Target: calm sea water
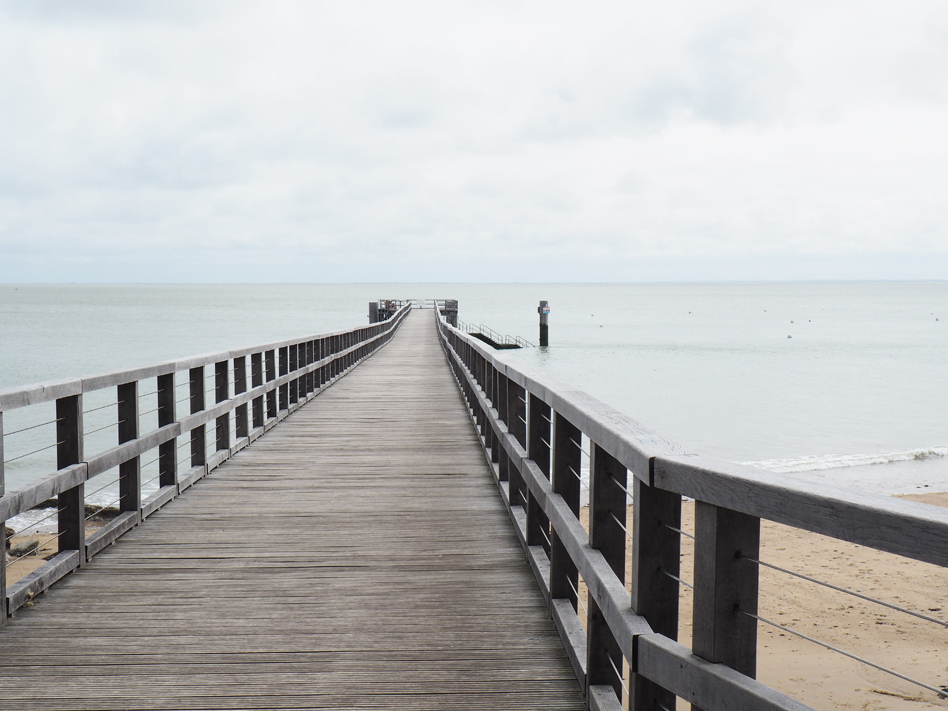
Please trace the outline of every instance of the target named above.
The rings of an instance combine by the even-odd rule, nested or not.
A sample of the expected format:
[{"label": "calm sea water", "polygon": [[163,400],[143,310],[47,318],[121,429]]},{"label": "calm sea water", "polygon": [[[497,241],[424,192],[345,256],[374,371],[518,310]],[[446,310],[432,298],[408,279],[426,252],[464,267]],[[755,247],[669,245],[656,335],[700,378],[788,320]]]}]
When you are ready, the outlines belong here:
[{"label": "calm sea water", "polygon": [[[550,347],[511,351],[511,357],[584,389],[693,451],[738,461],[754,461],[770,469],[886,493],[913,493],[948,489],[948,283],[549,285],[416,284],[348,285],[0,285],[0,388],[89,374],[359,325],[367,322],[367,303],[378,298],[458,298],[461,320],[537,341],[538,300],[551,301]],[[24,483],[29,470],[8,470],[8,491]],[[16,443],[8,443],[8,460]]]}]

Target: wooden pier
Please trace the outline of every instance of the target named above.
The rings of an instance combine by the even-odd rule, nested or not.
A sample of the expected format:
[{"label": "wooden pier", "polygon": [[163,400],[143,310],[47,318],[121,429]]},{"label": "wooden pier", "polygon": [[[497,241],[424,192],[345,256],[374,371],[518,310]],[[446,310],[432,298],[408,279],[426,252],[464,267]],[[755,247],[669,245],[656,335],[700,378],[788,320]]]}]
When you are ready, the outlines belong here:
[{"label": "wooden pier", "polygon": [[[798,575],[760,560],[760,520],[771,521],[922,562],[948,568],[948,510],[826,486],[693,455],[583,392],[539,374],[455,327],[435,309],[413,311],[409,303],[371,326],[192,358],[121,372],[0,392],[0,439],[45,427],[57,460],[53,472],[18,491],[4,491],[3,465],[34,454],[0,454],[0,521],[28,512],[54,497],[58,552],[28,575],[8,581],[0,564],[0,709],[588,709],[598,711],[679,709],[801,711],[810,707],[756,680],[757,627],[779,624],[758,615],[760,566]],[[86,487],[108,485],[112,475],[118,489],[120,514],[98,531],[88,527]],[[885,664],[831,646],[827,648],[920,688],[930,702],[944,703],[948,690]],[[53,419],[4,430],[6,413],[56,405]],[[833,590],[948,628],[940,617],[836,586]],[[691,647],[677,642],[681,588],[693,593]],[[119,444],[87,453],[89,435],[114,426]],[[681,578],[681,536],[694,538],[694,573]],[[695,527],[682,531],[681,497],[695,499]],[[579,505],[588,479],[588,525]],[[812,635],[781,625],[780,629],[820,644]],[[104,414],[111,421],[102,428],[86,419]],[[114,403],[94,403],[104,392]]]},{"label": "wooden pier", "polygon": [[457,387],[438,344],[431,311],[413,313],[390,344],[271,433],[223,465],[45,595],[41,603],[21,612],[0,634],[0,709],[219,709],[223,708],[496,709],[582,709],[582,693],[492,480]]}]

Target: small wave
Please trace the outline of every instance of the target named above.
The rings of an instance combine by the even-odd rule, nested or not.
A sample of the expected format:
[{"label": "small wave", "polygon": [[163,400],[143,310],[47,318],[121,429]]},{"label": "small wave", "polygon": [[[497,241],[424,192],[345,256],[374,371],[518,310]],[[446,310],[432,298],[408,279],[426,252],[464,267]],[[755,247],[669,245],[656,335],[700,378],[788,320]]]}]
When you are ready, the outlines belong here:
[{"label": "small wave", "polygon": [[759,467],[777,473],[793,473],[870,465],[935,458],[948,457],[948,445],[896,452],[848,455],[814,455],[784,459],[763,460],[744,462],[746,465]]}]

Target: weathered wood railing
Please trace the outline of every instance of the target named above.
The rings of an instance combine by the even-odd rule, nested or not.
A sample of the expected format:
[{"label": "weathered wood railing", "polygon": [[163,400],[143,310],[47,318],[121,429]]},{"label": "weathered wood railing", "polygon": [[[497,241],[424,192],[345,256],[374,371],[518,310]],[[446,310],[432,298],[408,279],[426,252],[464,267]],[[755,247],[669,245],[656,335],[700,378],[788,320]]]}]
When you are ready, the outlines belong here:
[{"label": "weathered wood railing", "polygon": [[[581,391],[524,368],[511,358],[437,319],[442,344],[467,402],[501,493],[592,709],[620,709],[623,697],[623,662],[632,672],[626,700],[632,709],[674,709],[678,697],[708,711],[741,709],[794,710],[810,708],[756,680],[759,522],[764,519],[941,566],[948,566],[948,511],[933,506],[816,484],[691,454]],[[693,641],[690,649],[678,643],[681,515],[683,495],[696,501]],[[584,455],[589,467],[589,533],[580,522],[581,470]],[[580,577],[588,589],[585,625],[580,621]],[[627,498],[633,499],[633,521],[626,521]],[[631,561],[631,582],[628,590],[624,572]]]},{"label": "weathered wood railing", "polygon": [[[0,524],[55,497],[58,553],[35,571],[7,586],[5,556],[0,556],[0,624],[36,594],[84,562],[264,433],[387,342],[412,306],[408,303],[387,321],[359,328],[172,361],[93,377],[59,381],[0,391]],[[19,432],[37,432],[44,445],[31,453],[55,450],[55,472],[9,494],[4,489],[4,413],[44,404],[56,405],[51,420],[22,428]],[[117,488],[119,515],[87,538],[85,484],[95,478]],[[117,444],[90,455],[86,443],[93,431],[116,428]],[[157,464],[156,490],[143,499],[142,457],[158,450],[150,464]],[[115,401],[100,407],[84,408],[84,397],[104,391],[115,391]],[[84,428],[84,416],[95,411],[98,418],[113,413],[104,427]],[[176,406],[188,402],[188,414],[179,414]],[[142,411],[149,397],[155,397],[153,409]],[[177,459],[181,448],[187,448],[184,460]],[[155,424],[146,432],[142,423]]]}]

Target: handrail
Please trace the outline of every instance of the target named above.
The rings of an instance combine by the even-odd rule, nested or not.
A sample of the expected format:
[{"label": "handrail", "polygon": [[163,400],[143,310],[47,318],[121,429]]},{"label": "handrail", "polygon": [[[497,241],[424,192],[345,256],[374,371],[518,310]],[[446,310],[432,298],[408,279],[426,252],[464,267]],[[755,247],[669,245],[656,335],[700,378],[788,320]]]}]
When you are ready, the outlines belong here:
[{"label": "handrail", "polygon": [[[761,518],[942,566],[948,566],[948,509],[828,486],[695,455],[582,391],[527,368],[438,318],[437,326],[443,348],[466,399],[498,487],[546,599],[578,678],[586,687],[591,707],[618,708],[625,685],[617,673],[625,660],[635,678],[631,693],[649,708],[674,708],[676,695],[707,711],[730,709],[805,709],[809,707],[756,681],[759,530]],[[682,495],[696,500],[695,563],[695,615],[692,650],[677,643],[681,505]],[[589,460],[589,533],[579,522],[581,462]],[[585,629],[579,622],[578,578],[587,584],[589,599]],[[938,688],[869,662],[944,697]],[[625,572],[629,556],[632,560],[631,594],[625,590]],[[714,594],[724,580],[734,596],[724,599]],[[625,520],[629,494],[634,498],[632,522]]]},{"label": "handrail", "polygon": [[[52,498],[58,497],[57,536],[60,552],[34,572],[7,586],[5,561],[0,556],[0,625],[28,600],[79,565],[287,417],[389,341],[412,307],[407,301],[388,320],[367,326],[298,338],[80,378],[28,385],[0,391],[0,521],[9,520]],[[11,493],[4,490],[4,464],[21,458],[4,454],[4,414],[44,403],[55,403],[56,415],[47,428],[28,427],[17,429],[51,441],[39,450],[56,449],[56,470]],[[118,468],[119,516],[87,538],[85,532],[85,482]],[[117,444],[99,451],[85,452],[90,433],[117,427]],[[142,457],[151,451],[150,463],[158,463],[157,491],[143,499]],[[116,387],[115,403],[83,411],[83,396]],[[105,427],[86,428],[83,417],[94,413],[97,418],[108,418]],[[152,430],[141,432],[142,420],[149,416],[158,423]],[[140,407],[145,397],[157,397],[144,413]],[[187,448],[187,458],[179,461],[178,449]],[[179,404],[187,404],[188,414],[178,413]]]}]

